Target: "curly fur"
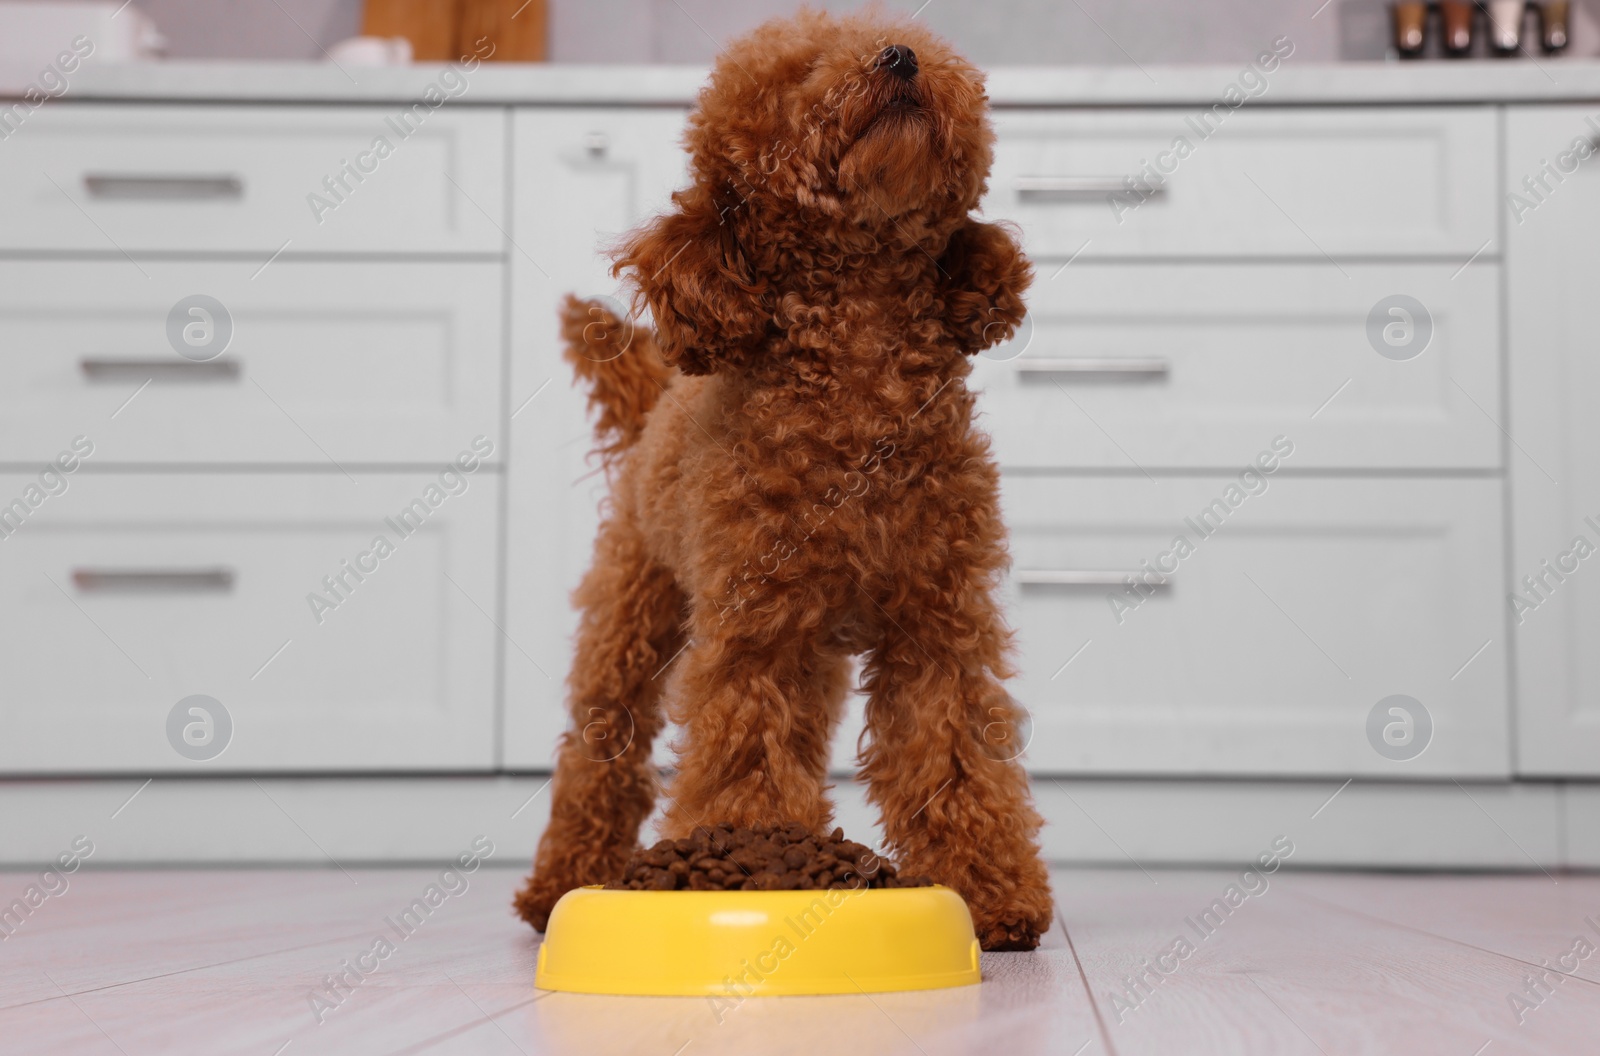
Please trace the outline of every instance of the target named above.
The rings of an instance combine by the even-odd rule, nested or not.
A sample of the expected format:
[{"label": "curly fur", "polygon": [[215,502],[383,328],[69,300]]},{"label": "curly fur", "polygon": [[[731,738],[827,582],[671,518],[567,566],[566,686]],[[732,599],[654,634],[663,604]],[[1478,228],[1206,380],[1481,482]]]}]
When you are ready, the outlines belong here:
[{"label": "curly fur", "polygon": [[[985,949],[1033,949],[1053,912],[1026,775],[1004,746],[1015,743],[1016,708],[1003,688],[1010,637],[994,596],[1008,559],[989,438],[975,428],[968,356],[1012,335],[1032,271],[1009,230],[970,217],[984,191],[993,145],[982,75],[917,23],[802,12],[734,42],[719,60],[685,135],[693,179],[667,212],[628,236],[614,257],[657,326],[612,356],[626,325],[597,304],[569,300],[563,314],[570,359],[587,382],[613,490],[591,568],[574,598],[583,613],[569,685],[574,725],[560,742],[549,824],[516,909],[541,931],[561,893],[618,876],[658,792],[650,748],[668,713],[686,729],[661,828],[670,837],[705,823],[802,822],[820,832],[832,822],[825,782],[829,740],[848,688],[848,658],[860,653],[868,701],[859,764],[891,850],[908,873],[929,875],[965,896]],[[912,47],[921,72],[903,80],[880,57],[890,43]]]}]

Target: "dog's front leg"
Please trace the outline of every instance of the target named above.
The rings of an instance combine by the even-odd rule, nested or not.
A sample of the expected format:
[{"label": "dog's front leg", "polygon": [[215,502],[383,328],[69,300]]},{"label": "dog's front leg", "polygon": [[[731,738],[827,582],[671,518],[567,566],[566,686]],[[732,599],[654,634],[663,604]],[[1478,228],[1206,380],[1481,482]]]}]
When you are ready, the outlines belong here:
[{"label": "dog's front leg", "polygon": [[1016,709],[996,676],[1004,671],[1004,631],[988,594],[979,588],[939,597],[912,598],[889,615],[883,641],[866,662],[868,744],[861,760],[870,798],[881,811],[886,841],[904,876],[925,875],[956,890],[966,899],[984,950],[1032,950],[1051,923],[1052,905],[1047,873],[1035,840],[1042,822],[1032,803],[1026,774],[1018,758]]},{"label": "dog's front leg", "polygon": [[708,602],[699,606],[675,695],[674,719],[686,728],[679,747],[678,773],[667,793],[668,804],[662,824],[663,835],[679,838],[698,826],[728,822],[737,826],[799,822],[818,832],[831,823],[832,809],[824,787],[830,734],[840,714],[847,687],[848,663],[837,651],[824,648],[818,633],[796,629],[768,637],[753,626],[755,603],[732,610]]}]

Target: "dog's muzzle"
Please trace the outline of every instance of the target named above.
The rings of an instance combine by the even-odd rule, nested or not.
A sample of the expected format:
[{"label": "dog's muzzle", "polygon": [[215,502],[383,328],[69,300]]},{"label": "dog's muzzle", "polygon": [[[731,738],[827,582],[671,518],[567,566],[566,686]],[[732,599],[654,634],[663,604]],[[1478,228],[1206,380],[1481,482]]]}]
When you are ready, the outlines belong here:
[{"label": "dog's muzzle", "polygon": [[878,64],[879,69],[886,69],[900,79],[909,81],[917,75],[919,69],[915,53],[912,49],[904,45],[895,44],[885,48],[879,57]]}]

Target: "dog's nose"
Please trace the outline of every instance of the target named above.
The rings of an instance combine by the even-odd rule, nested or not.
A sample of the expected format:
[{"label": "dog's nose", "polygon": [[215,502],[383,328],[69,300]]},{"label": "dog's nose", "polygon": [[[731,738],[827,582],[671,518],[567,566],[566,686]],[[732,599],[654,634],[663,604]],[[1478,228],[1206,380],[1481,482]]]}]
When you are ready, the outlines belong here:
[{"label": "dog's nose", "polygon": [[904,80],[909,80],[915,77],[918,72],[918,66],[915,53],[911,48],[904,45],[895,44],[885,48],[879,58],[879,67],[888,69],[896,76]]}]

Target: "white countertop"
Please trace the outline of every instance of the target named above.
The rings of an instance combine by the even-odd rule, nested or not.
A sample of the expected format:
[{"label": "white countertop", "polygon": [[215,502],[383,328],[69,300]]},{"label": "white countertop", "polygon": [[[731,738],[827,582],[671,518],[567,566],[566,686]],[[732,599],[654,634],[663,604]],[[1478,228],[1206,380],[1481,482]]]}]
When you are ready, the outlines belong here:
[{"label": "white countertop", "polygon": [[[1268,89],[1248,105],[1600,101],[1600,61],[1515,59],[1500,61],[1311,64],[1296,66],[1291,58],[1268,78]],[[445,68],[434,64],[395,68],[349,68],[348,73],[325,63],[209,62],[182,61],[96,65],[90,60],[71,76],[65,99],[90,100],[382,103],[416,100]],[[990,70],[990,94],[996,106],[1064,105],[1099,106],[1204,105],[1217,101],[1242,70],[1241,66],[1166,67],[1001,67]],[[514,64],[486,64],[467,76],[468,89],[450,105],[690,104],[706,76],[705,67]],[[37,71],[0,69],[0,98],[17,96]]]}]

